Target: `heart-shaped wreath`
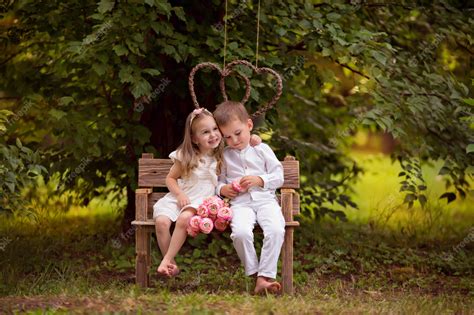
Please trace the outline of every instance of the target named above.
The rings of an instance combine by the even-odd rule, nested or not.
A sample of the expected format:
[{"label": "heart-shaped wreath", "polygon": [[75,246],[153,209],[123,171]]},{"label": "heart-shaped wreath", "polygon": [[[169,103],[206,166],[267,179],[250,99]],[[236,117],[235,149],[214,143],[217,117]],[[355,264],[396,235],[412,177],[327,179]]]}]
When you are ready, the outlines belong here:
[{"label": "heart-shaped wreath", "polygon": [[223,70],[216,64],[209,62],[200,63],[193,68],[190,73],[188,82],[189,84],[189,88],[193,103],[196,108],[200,108],[195,92],[194,85],[194,76],[197,71],[204,68],[210,68],[219,72],[220,76],[220,89],[225,102],[228,100],[225,84],[225,78],[235,73],[245,81],[246,87],[245,95],[241,101],[243,105],[249,100],[251,86],[249,78],[244,75],[237,73],[234,69],[235,66],[242,65],[246,66],[258,74],[267,73],[273,75],[276,80],[276,93],[267,104],[258,109],[258,110],[250,116],[254,119],[264,113],[276,104],[281,96],[283,85],[281,76],[277,72],[272,69],[265,67],[260,68],[256,67],[246,60],[236,60],[226,65]]}]

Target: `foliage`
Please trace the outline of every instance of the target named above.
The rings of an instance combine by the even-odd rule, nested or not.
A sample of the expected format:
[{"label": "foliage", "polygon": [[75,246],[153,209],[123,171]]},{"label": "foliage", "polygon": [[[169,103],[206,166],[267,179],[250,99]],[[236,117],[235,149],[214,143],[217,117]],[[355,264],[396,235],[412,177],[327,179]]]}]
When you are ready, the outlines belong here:
[{"label": "foliage", "polygon": [[[318,218],[325,213],[335,214],[334,209],[324,209],[322,203],[338,201],[350,205],[347,199],[347,181],[339,181],[334,189],[334,178],[354,178],[361,170],[343,154],[354,125],[387,132],[399,140],[398,154],[404,159],[414,156],[422,163],[430,159],[448,159],[452,165],[448,174],[458,195],[468,188],[464,175],[474,156],[465,151],[474,141],[472,134],[472,107],[462,99],[469,99],[468,81],[472,77],[471,48],[473,22],[462,1],[443,1],[390,4],[374,4],[363,1],[342,2],[276,1],[262,3],[259,64],[277,69],[285,77],[285,91],[277,109],[268,112],[262,130],[271,132],[271,141],[280,157],[288,153],[295,155],[302,163],[308,194],[315,204],[312,210]],[[65,188],[75,185],[80,178],[84,179],[83,193],[90,194],[111,180],[117,184],[117,191],[128,185],[131,190],[136,184],[136,157],[144,151],[164,155],[176,147],[180,139],[185,116],[192,108],[187,89],[186,79],[191,67],[202,61],[221,62],[223,55],[222,19],[225,4],[217,1],[195,2],[156,0],[135,1],[87,0],[80,3],[71,0],[42,2],[27,0],[9,2],[3,15],[1,40],[5,53],[0,62],[2,91],[9,98],[21,100],[33,94],[39,101],[4,137],[6,143],[14,143],[18,137],[30,147],[44,151],[52,173],[58,171],[63,174]],[[255,59],[255,37],[256,1],[229,2],[227,59]],[[221,99],[216,94],[217,80],[205,72],[196,78],[198,97],[211,107]],[[270,80],[251,76],[253,87],[249,108],[254,109],[273,94]],[[239,98],[242,86],[236,78],[227,81],[232,98]]]},{"label": "foliage", "polygon": [[[5,145],[0,142],[0,210],[12,210],[22,200],[19,196],[19,190],[31,183],[36,176],[48,173],[40,163],[40,157],[39,152],[34,152],[29,148],[23,145],[19,139],[16,139],[16,143],[11,145]],[[8,117],[12,118],[13,113],[6,110],[0,110],[0,132],[5,132],[10,121]]]}]

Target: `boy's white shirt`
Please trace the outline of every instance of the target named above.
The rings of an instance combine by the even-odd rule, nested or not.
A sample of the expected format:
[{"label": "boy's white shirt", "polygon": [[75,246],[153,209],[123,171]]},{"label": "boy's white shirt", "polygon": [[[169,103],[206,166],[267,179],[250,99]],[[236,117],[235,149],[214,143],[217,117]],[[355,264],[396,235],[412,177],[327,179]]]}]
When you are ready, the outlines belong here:
[{"label": "boy's white shirt", "polygon": [[221,188],[225,185],[231,183],[235,180],[240,180],[242,176],[252,175],[261,177],[265,187],[251,187],[248,192],[239,194],[238,196],[231,200],[231,204],[237,204],[246,203],[255,200],[275,199],[275,190],[283,185],[284,180],[283,167],[272,150],[267,144],[262,143],[253,147],[249,145],[243,150],[234,149],[226,147],[223,154],[224,158],[224,163],[223,168],[219,177],[218,184],[216,188],[216,193],[220,195]]}]

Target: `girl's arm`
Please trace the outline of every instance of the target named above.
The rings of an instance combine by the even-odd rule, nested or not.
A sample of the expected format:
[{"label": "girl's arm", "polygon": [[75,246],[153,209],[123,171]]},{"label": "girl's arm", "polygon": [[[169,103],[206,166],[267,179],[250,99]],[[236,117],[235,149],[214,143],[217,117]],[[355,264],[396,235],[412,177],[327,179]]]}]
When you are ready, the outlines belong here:
[{"label": "girl's arm", "polygon": [[180,188],[178,184],[177,180],[181,177],[182,171],[181,165],[179,161],[175,161],[175,162],[171,168],[166,178],[166,184],[169,190],[172,194],[176,196],[178,205],[181,208],[189,204],[190,202],[189,198],[188,198]]}]

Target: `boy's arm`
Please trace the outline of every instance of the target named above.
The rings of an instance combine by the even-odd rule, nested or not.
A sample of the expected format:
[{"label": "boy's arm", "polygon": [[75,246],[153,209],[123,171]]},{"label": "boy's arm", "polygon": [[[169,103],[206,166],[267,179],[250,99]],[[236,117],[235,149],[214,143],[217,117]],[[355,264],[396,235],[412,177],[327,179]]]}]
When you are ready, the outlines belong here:
[{"label": "boy's arm", "polygon": [[216,187],[216,195],[227,197],[232,199],[232,198],[236,197],[237,193],[235,190],[233,190],[231,185],[227,183],[227,170],[225,164],[225,159],[224,157],[224,162],[221,168],[221,171],[218,177],[218,183]]},{"label": "boy's arm", "polygon": [[271,148],[267,144],[262,143],[259,147],[260,151],[262,154],[265,162],[267,173],[260,176],[264,182],[263,188],[273,190],[279,188],[283,185],[284,179],[283,166],[276,156]]}]

